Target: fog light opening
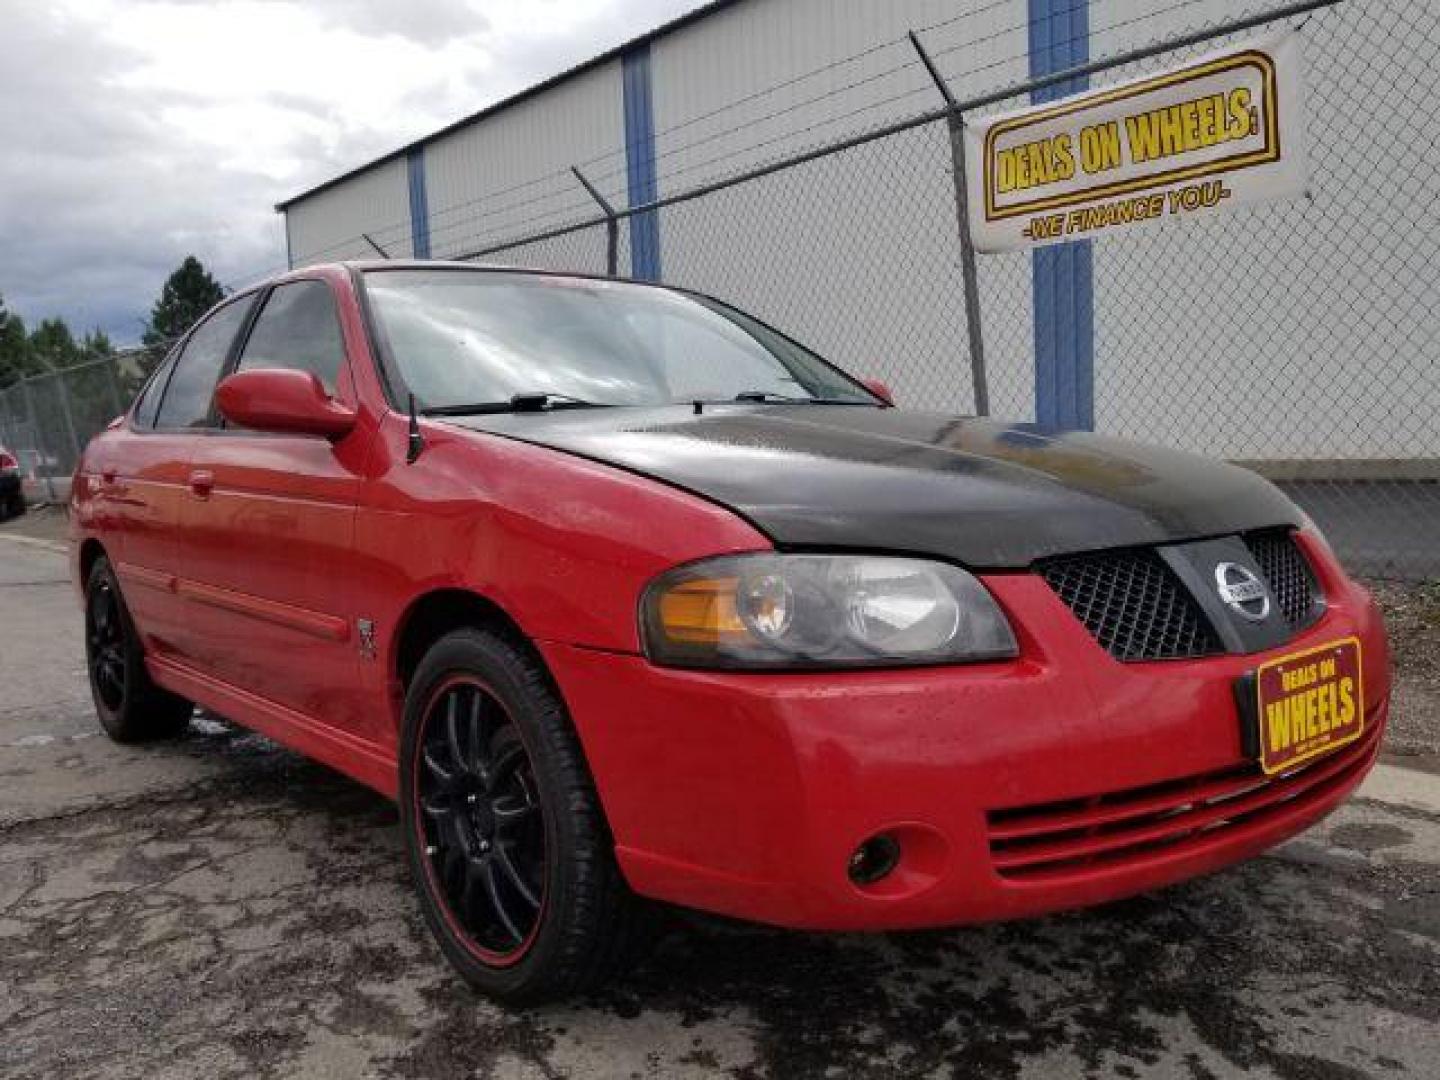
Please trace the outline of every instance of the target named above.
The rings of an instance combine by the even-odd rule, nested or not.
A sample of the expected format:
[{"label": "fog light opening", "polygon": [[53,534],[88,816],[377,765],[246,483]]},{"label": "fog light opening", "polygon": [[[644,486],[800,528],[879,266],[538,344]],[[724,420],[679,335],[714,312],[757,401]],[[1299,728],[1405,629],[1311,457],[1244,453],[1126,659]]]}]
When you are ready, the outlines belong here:
[{"label": "fog light opening", "polygon": [[866,840],[852,853],[848,865],[848,874],[852,882],[858,885],[869,885],[880,881],[890,874],[899,863],[900,847],[894,838],[882,834]]}]

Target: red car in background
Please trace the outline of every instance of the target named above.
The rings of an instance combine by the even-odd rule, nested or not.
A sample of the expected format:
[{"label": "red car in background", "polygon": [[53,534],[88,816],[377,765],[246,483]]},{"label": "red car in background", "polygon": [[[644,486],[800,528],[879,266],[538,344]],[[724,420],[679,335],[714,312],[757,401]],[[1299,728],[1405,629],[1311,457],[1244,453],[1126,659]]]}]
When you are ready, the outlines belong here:
[{"label": "red car in background", "polygon": [[24,513],[26,506],[23,491],[23,480],[18,459],[3,446],[0,446],[0,520],[5,520]]},{"label": "red car in background", "polygon": [[94,700],[104,729],[125,742],[179,733],[197,704],[281,741],[399,800],[406,848],[425,914],[445,954],[471,983],[509,1001],[553,997],[592,984],[619,961],[649,898],[788,927],[880,930],[1020,917],[1124,897],[1249,858],[1319,820],[1359,784],[1378,754],[1390,692],[1386,643],[1376,610],[1301,512],[1264,479],[1232,466],[1083,433],[911,412],[755,319],[707,297],[656,286],[461,265],[387,262],[306,268],[225,300],[174,351],[127,412],[85,450],[73,490],[73,551]]}]

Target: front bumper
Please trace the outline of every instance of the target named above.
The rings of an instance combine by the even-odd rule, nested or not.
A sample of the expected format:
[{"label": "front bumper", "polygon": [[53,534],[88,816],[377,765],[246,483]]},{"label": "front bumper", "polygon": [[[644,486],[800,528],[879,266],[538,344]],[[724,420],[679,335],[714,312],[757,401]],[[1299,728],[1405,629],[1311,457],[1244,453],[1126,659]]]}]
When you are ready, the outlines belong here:
[{"label": "front bumper", "polygon": [[[1328,554],[1306,541],[1329,610],[1282,651],[1294,651],[1353,634],[1361,639],[1366,673],[1366,735],[1289,779],[1262,783],[1243,753],[1232,683],[1270,654],[1131,664],[1113,661],[1036,574],[1003,574],[985,579],[1017,629],[1023,656],[1014,662],[957,667],[816,675],[694,672],[659,669],[643,659],[549,643],[541,645],[575,719],[614,834],[618,860],[631,886],[641,894],[725,915],[797,928],[871,930],[936,926],[1018,917],[1112,900],[1207,872],[1254,855],[1306,828],[1340,803],[1366,775],[1378,752],[1388,704],[1389,664],[1383,628],[1368,594],[1344,577]],[[1044,845],[1043,823],[1110,822],[1139,806],[1134,843],[1090,843],[1083,858],[1020,867],[1009,848],[1015,810]],[[856,886],[845,871],[856,845],[882,831],[900,838],[903,859],[895,872],[871,887]],[[1117,828],[1105,823],[1089,834],[1071,828],[1056,834],[1062,844]]]}]

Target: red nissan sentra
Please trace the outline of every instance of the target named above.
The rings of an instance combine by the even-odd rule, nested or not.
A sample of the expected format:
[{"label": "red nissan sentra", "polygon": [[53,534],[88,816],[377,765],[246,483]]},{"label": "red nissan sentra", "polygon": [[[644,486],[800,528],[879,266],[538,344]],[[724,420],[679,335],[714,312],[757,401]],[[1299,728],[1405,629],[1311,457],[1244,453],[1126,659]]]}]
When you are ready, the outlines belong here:
[{"label": "red nissan sentra", "polygon": [[177,734],[197,704],[281,741],[399,800],[405,844],[426,917],[446,955],[472,984],[509,1001],[548,998],[591,984],[618,961],[648,898],[791,928],[882,930],[1012,918],[1115,899],[1236,863],[1296,834],[1342,802],[1372,766],[1387,721],[1388,652],[1378,612],[1301,512],[1264,479],[1226,464],[1082,433],[897,410],[880,385],[856,380],[766,325],[709,297],[650,285],[462,265],[387,262],[306,268],[224,301],[171,353],[130,410],[87,447],[73,486],[73,569],[84,598],[89,675],[103,728],[124,742]]}]

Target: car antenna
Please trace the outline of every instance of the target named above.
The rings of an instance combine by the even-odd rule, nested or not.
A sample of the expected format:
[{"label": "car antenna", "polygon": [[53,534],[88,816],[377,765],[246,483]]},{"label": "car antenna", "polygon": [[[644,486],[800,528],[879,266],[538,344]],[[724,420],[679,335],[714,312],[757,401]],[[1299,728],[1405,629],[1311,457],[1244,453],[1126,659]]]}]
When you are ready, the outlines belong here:
[{"label": "car antenna", "polygon": [[382,258],[389,260],[391,257],[387,251],[367,233],[362,232],[361,236]]},{"label": "car antenna", "polygon": [[406,458],[407,464],[413,464],[419,457],[425,446],[424,439],[420,429],[414,394],[410,393],[408,397],[408,438]]}]

